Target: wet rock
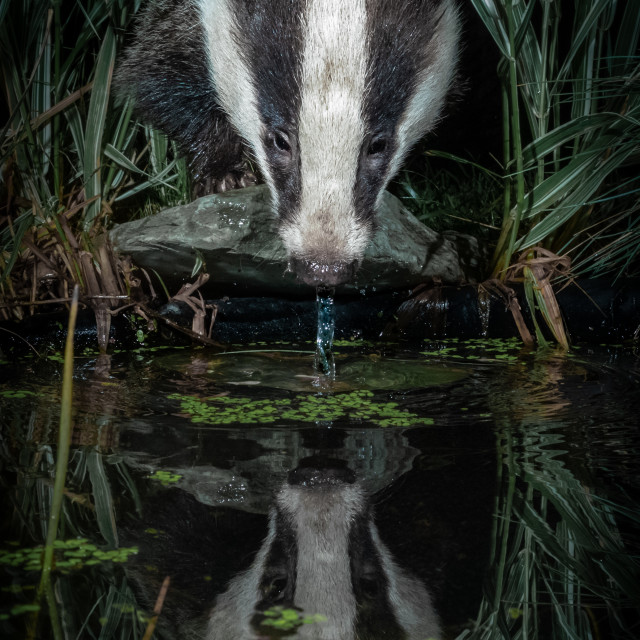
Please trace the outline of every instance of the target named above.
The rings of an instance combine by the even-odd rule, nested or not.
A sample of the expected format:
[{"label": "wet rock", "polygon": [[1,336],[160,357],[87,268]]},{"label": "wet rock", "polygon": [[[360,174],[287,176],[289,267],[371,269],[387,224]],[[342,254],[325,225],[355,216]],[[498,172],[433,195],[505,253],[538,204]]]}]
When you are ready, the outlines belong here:
[{"label": "wet rock", "polygon": [[[259,293],[263,295],[308,295],[309,287],[297,281],[293,273],[288,272],[286,251],[278,234],[278,220],[271,210],[268,191],[265,184],[202,197],[189,204],[168,209],[154,216],[116,226],[110,233],[111,240],[119,253],[130,255],[137,264],[150,272],[154,269],[166,283],[173,286],[191,277],[194,266],[199,258],[203,259],[211,278],[205,292],[209,293],[214,289],[224,294],[242,295]],[[483,258],[483,251],[475,237],[450,233],[440,234],[426,227],[404,208],[399,200],[385,192],[378,218],[378,227],[354,282],[340,288],[345,290],[365,288],[376,291],[406,289],[435,278],[450,284],[477,281]]]},{"label": "wet rock", "polygon": [[355,472],[362,487],[370,494],[380,491],[411,470],[417,452],[401,429],[350,429],[332,428],[328,434],[325,429],[267,429],[262,426],[225,430],[188,430],[176,428],[171,424],[140,418],[121,436],[120,451],[130,467],[150,475],[162,470],[180,477],[180,490],[192,494],[200,503],[212,506],[224,506],[255,513],[268,513],[275,492],[286,479],[288,471],[323,448],[330,451],[332,459],[347,461],[350,469]]}]

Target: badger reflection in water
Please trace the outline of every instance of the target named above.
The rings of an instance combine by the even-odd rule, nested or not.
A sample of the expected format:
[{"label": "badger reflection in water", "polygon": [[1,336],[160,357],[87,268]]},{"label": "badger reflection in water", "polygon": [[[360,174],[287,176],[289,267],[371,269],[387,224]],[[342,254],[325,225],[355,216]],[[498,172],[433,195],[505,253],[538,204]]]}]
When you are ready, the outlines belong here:
[{"label": "badger reflection in water", "polygon": [[363,489],[355,480],[355,474],[347,468],[321,469],[301,466],[289,473],[288,478],[277,494],[270,515],[268,535],[249,569],[232,580],[227,590],[219,596],[210,617],[205,638],[209,640],[243,640],[266,637],[268,628],[259,623],[265,619],[261,612],[277,605],[300,608],[306,615],[319,614],[326,619],[297,627],[297,637],[319,640],[354,640],[393,639],[424,640],[440,638],[439,623],[427,591],[419,581],[397,565],[381,539],[372,517],[372,508]]}]

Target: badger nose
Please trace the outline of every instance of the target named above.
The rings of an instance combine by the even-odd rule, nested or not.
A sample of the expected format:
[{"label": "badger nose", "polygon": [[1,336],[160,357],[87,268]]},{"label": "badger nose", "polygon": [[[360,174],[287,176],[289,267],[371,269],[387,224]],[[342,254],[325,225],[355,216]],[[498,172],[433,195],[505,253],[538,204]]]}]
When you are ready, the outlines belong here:
[{"label": "badger nose", "polygon": [[342,484],[353,484],[355,481],[355,474],[352,470],[345,466],[329,466],[320,468],[315,466],[300,466],[288,472],[288,482],[290,485],[311,486],[318,486]]},{"label": "badger nose", "polygon": [[337,261],[323,261],[296,257],[292,256],[290,260],[289,267],[304,283],[316,287],[320,286],[333,287],[347,282],[352,280],[358,267],[358,261],[347,262]]}]

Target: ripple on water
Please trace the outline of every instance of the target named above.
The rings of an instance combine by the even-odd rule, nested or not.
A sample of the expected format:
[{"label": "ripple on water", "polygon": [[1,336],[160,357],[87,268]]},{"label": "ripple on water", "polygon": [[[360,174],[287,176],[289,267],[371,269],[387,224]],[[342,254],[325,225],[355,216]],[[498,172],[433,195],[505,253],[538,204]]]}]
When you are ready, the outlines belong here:
[{"label": "ripple on water", "polygon": [[[360,355],[344,357],[337,356],[335,363],[335,377],[327,376],[314,369],[314,356],[309,353],[282,352],[226,353],[207,358],[205,369],[202,360],[194,372],[198,375],[206,374],[208,380],[214,383],[239,387],[258,387],[278,389],[299,392],[312,391],[342,392],[356,390],[384,390],[403,391],[453,383],[463,379],[469,374],[470,370],[445,363],[431,363],[422,359],[413,359]],[[186,353],[162,358],[163,366],[189,374],[194,373],[192,360]]]}]

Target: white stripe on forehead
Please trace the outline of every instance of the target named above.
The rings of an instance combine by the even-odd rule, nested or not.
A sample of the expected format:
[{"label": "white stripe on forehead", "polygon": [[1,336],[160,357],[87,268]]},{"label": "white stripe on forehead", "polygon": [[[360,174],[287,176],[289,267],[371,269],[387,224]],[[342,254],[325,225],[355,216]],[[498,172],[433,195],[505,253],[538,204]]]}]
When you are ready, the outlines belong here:
[{"label": "white stripe on forehead", "polygon": [[351,527],[356,519],[366,512],[366,498],[361,487],[357,484],[341,485],[313,488],[285,485],[276,498],[280,508],[288,517],[295,530],[297,550],[296,575],[294,605],[303,609],[305,615],[316,614],[324,615],[327,620],[309,625],[303,625],[298,631],[296,637],[317,640],[353,640],[355,623],[357,618],[357,604],[353,586],[349,550]]},{"label": "white stripe on forehead", "polygon": [[269,186],[274,199],[273,205],[277,208],[277,196],[262,142],[262,134],[264,127],[258,107],[257,91],[253,84],[252,76],[247,67],[247,60],[239,46],[241,40],[234,14],[233,2],[229,0],[195,0],[199,9],[204,28],[206,49],[211,77],[216,90],[219,102],[225,111],[231,123],[252,149],[265,180]]},{"label": "white stripe on forehead", "polygon": [[364,133],[362,107],[366,81],[367,61],[366,9],[364,0],[307,0],[303,18],[303,60],[301,74],[301,103],[298,138],[301,167],[301,198],[299,211],[293,223],[283,229],[284,242],[292,253],[305,257],[311,247],[316,255],[336,255],[346,258],[363,250],[367,235],[355,217],[352,197]]}]

